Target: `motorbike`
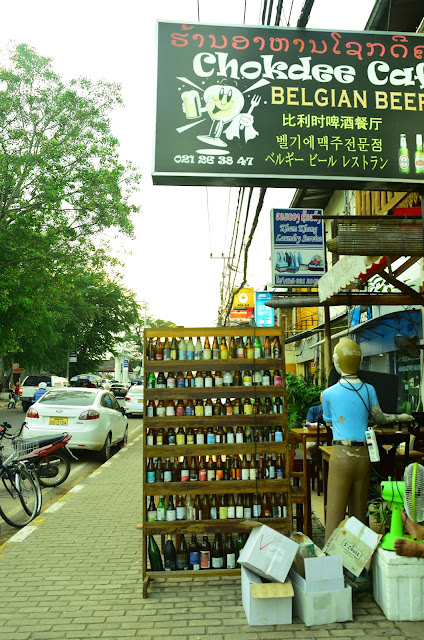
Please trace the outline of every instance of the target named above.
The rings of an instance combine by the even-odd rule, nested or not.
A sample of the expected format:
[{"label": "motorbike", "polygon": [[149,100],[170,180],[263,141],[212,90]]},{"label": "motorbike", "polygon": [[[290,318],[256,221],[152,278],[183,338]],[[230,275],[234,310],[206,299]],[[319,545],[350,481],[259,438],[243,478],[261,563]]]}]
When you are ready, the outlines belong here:
[{"label": "motorbike", "polygon": [[41,437],[24,439],[20,438],[23,429],[26,425],[25,421],[17,434],[13,436],[6,432],[13,428],[6,422],[0,426],[0,438],[5,437],[12,441],[13,448],[17,450],[19,459],[25,462],[30,463],[33,470],[37,475],[40,485],[46,487],[55,487],[61,484],[68,478],[71,468],[71,457],[77,459],[66,446],[73,435],[66,433],[59,433]]}]

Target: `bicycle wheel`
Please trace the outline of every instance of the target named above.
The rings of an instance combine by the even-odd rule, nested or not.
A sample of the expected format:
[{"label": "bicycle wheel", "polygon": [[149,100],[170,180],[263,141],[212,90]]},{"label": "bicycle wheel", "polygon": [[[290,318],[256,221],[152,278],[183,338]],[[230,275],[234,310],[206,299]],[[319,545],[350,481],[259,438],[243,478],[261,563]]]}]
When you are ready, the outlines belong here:
[{"label": "bicycle wheel", "polygon": [[16,528],[21,528],[28,524],[37,515],[37,511],[39,507],[39,499],[36,487],[33,479],[30,474],[25,468],[18,467],[10,468],[6,469],[3,468],[0,489],[0,514],[5,521],[10,525]]},{"label": "bicycle wheel", "polygon": [[[26,467],[27,470],[30,474],[34,482],[35,487],[36,487],[38,503],[37,502],[36,517],[40,514],[42,506],[42,493],[41,486],[38,475],[33,467]],[[28,506],[24,505],[25,510],[27,511],[27,507]]]},{"label": "bicycle wheel", "polygon": [[71,464],[69,456],[65,452],[57,451],[44,459],[43,467],[50,465],[58,466],[58,473],[53,477],[45,477],[41,474],[38,476],[40,485],[44,487],[55,487],[61,484],[68,478],[71,468]]}]

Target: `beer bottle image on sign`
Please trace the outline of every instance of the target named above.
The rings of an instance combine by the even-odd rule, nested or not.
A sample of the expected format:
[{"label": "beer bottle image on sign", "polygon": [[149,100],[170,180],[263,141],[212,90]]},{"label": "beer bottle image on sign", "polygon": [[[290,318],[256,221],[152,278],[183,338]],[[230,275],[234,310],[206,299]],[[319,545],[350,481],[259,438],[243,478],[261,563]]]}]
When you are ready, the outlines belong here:
[{"label": "beer bottle image on sign", "polygon": [[416,140],[415,163],[415,173],[420,174],[424,174],[424,156],[423,147],[422,134],[416,134]]},{"label": "beer bottle image on sign", "polygon": [[410,168],[409,158],[409,154],[407,145],[406,140],[406,134],[400,134],[399,162],[399,169],[400,173],[409,174]]}]

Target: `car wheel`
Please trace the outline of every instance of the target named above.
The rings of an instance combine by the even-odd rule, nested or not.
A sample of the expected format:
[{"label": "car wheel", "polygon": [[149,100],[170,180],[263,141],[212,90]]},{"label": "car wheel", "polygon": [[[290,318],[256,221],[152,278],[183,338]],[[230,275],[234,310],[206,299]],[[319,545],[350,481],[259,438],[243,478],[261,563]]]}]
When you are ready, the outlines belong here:
[{"label": "car wheel", "polygon": [[99,457],[102,462],[105,462],[110,459],[111,455],[111,433],[108,433],[104,444],[103,447],[99,453]]}]

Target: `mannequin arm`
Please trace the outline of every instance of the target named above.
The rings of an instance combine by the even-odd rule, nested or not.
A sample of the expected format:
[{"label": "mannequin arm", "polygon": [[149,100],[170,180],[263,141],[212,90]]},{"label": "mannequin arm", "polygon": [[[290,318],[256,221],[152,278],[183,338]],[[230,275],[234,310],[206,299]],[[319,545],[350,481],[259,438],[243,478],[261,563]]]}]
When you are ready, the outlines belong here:
[{"label": "mannequin arm", "polygon": [[377,424],[383,424],[395,422],[410,422],[414,420],[413,416],[405,413],[399,414],[387,414],[383,412],[378,404],[371,406],[370,413],[372,420]]}]

